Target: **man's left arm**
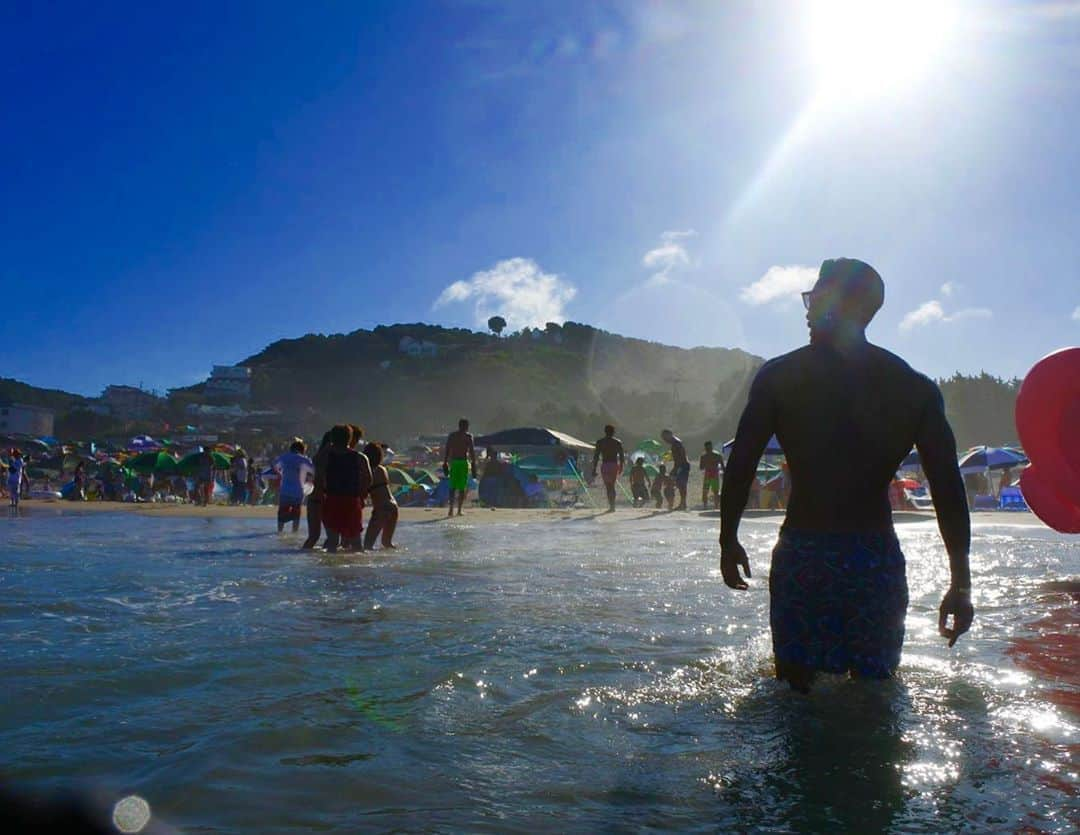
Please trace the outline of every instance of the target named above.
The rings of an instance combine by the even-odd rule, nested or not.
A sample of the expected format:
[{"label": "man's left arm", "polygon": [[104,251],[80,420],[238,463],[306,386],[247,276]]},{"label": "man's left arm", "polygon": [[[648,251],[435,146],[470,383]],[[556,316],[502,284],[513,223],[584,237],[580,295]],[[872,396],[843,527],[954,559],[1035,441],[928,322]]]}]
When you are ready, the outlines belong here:
[{"label": "man's left arm", "polygon": [[[936,385],[926,404],[916,439],[916,446],[929,484],[940,531],[949,558],[951,583],[939,608],[939,633],[948,639],[950,648],[970,627],[975,615],[971,600],[971,583],[969,557],[970,545],[970,520],[963,480],[958,467],[955,440],[945,414],[943,398]],[[952,626],[947,625],[950,614],[953,618]]]}]

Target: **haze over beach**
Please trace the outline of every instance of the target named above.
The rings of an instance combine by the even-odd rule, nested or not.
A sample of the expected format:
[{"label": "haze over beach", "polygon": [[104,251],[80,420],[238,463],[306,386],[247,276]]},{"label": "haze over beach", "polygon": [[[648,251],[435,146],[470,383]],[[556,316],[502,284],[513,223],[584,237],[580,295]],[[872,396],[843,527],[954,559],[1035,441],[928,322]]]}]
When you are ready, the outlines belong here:
[{"label": "haze over beach", "polygon": [[1075,99],[1079,13],[1074,2],[962,3],[421,3],[196,7],[179,16],[129,5],[82,10],[25,5],[4,11],[5,130],[0,138],[6,165],[3,284],[9,308],[2,374],[36,385],[93,395],[112,382],[162,390],[203,380],[214,363],[237,363],[275,339],[417,320],[483,329],[490,313],[504,314],[511,330],[569,319],[676,346],[723,346],[768,358],[806,341],[796,295],[825,256],[853,255],[871,262],[888,282],[888,302],[869,335],[935,378],[959,372],[1021,377],[1036,357],[1078,338],[1080,302],[1077,286]]},{"label": "haze over beach", "polygon": [[178,6],[25,4],[0,10],[4,179],[0,277],[6,308],[0,352],[0,674],[0,817],[12,832],[606,831],[875,833],[1080,831],[1080,548],[1080,326],[1080,0],[452,0],[295,4],[269,2]]}]

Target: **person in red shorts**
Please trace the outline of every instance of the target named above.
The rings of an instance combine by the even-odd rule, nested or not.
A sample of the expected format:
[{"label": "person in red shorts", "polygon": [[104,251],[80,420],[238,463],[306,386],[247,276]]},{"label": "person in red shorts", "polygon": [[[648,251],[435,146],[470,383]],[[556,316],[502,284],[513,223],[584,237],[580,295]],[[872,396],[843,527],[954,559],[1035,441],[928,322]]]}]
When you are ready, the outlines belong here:
[{"label": "person in red shorts", "polygon": [[340,544],[347,549],[363,546],[359,539],[362,531],[362,506],[372,481],[370,465],[367,458],[361,453],[350,447],[353,431],[347,425],[335,425],[331,431],[330,446],[326,459],[325,490],[322,506],[322,523],[328,532],[326,551],[335,552]]}]

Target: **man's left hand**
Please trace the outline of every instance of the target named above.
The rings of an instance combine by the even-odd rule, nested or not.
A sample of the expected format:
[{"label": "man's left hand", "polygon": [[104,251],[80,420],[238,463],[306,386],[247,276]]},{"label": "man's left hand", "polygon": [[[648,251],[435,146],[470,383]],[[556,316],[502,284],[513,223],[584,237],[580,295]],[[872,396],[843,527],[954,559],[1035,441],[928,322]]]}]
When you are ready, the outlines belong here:
[{"label": "man's left hand", "polygon": [[[974,610],[971,600],[969,589],[959,589],[950,587],[943,599],[939,609],[939,634],[948,639],[948,644],[950,648],[955,644],[959,637],[970,629],[974,616]],[[948,626],[948,618],[952,614],[952,626]]]},{"label": "man's left hand", "polygon": [[726,585],[737,590],[748,590],[748,585],[740,574],[741,567],[746,578],[752,577],[748,557],[742,545],[736,541],[727,545],[721,544],[721,570],[723,579]]}]

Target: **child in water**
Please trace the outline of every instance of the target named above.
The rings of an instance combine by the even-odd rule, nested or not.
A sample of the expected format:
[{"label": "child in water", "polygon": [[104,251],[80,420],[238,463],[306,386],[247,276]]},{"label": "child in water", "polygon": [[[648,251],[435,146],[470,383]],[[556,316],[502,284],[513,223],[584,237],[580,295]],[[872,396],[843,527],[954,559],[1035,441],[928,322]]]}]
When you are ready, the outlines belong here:
[{"label": "child in water", "polygon": [[[673,512],[676,492],[676,482],[673,475],[664,475],[663,495],[666,501],[668,510]],[[663,474],[663,467],[661,471]]]},{"label": "child in water", "polygon": [[630,483],[634,507],[643,506],[648,499],[649,495],[649,487],[647,474],[644,468],[644,459],[639,457],[635,461],[633,466],[630,471]]},{"label": "child in water", "polygon": [[658,509],[662,508],[665,488],[668,478],[666,474],[666,465],[660,465],[657,476],[653,480],[651,487],[651,495],[655,502],[655,507]]}]

